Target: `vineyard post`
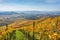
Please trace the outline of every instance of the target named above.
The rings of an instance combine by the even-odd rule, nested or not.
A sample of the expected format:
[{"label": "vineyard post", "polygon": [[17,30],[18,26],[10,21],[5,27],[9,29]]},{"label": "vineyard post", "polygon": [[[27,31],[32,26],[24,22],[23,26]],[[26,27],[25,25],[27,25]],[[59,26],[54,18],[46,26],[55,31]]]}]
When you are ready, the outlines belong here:
[{"label": "vineyard post", "polygon": [[[6,24],[6,28],[5,31],[9,30],[8,29],[8,24]],[[8,40],[8,36],[9,36],[7,32],[7,39],[5,40]]]},{"label": "vineyard post", "polygon": [[6,24],[6,30],[4,31],[8,30],[8,24]]},{"label": "vineyard post", "polygon": [[34,34],[35,22],[33,22],[33,40],[34,40]]},{"label": "vineyard post", "polygon": [[8,24],[6,24],[6,27],[8,27]]},{"label": "vineyard post", "polygon": [[58,17],[56,23],[56,27],[57,29],[58,21]]},{"label": "vineyard post", "polygon": [[[58,18],[57,16],[56,27],[56,32],[58,32]],[[57,36],[56,35],[56,40],[57,40]]]}]

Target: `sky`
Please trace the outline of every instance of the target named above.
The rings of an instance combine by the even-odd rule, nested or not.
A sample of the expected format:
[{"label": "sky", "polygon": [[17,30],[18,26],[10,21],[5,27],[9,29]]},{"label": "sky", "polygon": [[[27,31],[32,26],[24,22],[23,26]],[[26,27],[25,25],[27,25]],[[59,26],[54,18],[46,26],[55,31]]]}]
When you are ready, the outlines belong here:
[{"label": "sky", "polygon": [[0,0],[0,11],[60,11],[60,0]]}]

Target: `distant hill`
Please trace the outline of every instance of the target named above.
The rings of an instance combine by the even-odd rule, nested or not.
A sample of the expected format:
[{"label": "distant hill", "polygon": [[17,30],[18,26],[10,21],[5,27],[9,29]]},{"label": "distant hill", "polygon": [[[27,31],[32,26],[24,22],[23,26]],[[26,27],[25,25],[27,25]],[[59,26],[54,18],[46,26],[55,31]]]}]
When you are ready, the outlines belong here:
[{"label": "distant hill", "polygon": [[21,11],[15,12],[13,11],[9,12],[5,11],[7,12],[0,12],[0,24],[2,24],[9,23],[9,24],[13,22],[14,21],[18,20],[19,18],[19,20],[21,19],[24,20],[22,19],[34,20],[46,17],[50,16],[48,17],[51,17],[60,16],[60,12],[58,11],[53,12],[45,11]]},{"label": "distant hill", "polygon": [[18,14],[16,12],[0,12],[0,15],[9,15]]}]

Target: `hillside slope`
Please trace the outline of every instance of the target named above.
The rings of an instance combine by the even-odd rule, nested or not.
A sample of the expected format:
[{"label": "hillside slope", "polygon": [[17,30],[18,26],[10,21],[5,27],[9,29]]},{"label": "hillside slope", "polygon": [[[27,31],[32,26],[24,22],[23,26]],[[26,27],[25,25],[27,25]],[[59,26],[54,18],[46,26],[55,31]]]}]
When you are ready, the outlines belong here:
[{"label": "hillside slope", "polygon": [[[14,37],[18,39],[18,40],[60,40],[60,16],[55,16],[57,17],[50,17],[42,18],[38,20],[27,20],[17,21],[9,25],[8,25],[1,27],[0,28],[0,40],[10,40],[14,40]],[[16,36],[18,37],[12,35],[15,35],[19,35],[16,33],[16,31],[19,32],[19,30],[21,34],[22,33],[21,35],[23,36],[21,37]],[[10,35],[7,35],[8,34]],[[23,37],[25,38],[22,38]],[[6,38],[7,38],[8,39],[6,39]],[[19,38],[20,38],[21,39],[19,39]]]}]

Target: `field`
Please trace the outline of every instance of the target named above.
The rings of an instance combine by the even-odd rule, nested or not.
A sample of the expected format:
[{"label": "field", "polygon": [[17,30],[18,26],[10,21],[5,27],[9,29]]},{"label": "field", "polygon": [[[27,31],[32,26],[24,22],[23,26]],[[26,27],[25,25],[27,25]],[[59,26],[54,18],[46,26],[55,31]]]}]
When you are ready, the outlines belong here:
[{"label": "field", "polygon": [[25,20],[27,19],[23,20],[19,20],[15,22],[8,25],[7,23],[6,26],[4,26],[0,27],[0,40],[60,40],[60,16],[56,16],[54,17],[46,17],[36,20]]}]

